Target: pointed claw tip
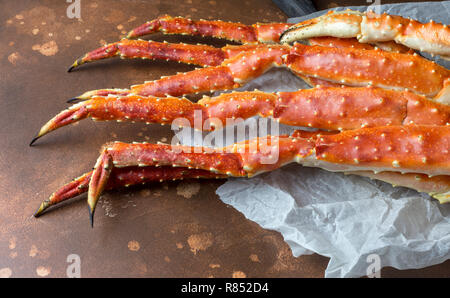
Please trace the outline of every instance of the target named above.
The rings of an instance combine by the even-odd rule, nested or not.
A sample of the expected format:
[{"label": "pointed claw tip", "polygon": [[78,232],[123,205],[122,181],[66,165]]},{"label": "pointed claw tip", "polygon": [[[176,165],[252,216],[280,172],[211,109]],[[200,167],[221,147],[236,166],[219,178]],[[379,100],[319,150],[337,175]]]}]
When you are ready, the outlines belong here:
[{"label": "pointed claw tip", "polygon": [[91,208],[92,207],[88,206],[89,215],[91,227],[92,229],[94,226],[94,217],[95,209],[91,209]]},{"label": "pointed claw tip", "polygon": [[37,136],[34,138],[32,140],[29,145],[30,147],[34,145],[33,144],[42,136],[37,135],[39,136]]},{"label": "pointed claw tip", "polygon": [[45,209],[46,209],[43,202],[42,204],[41,202],[41,204],[38,208],[33,215],[36,218],[40,217]]},{"label": "pointed claw tip", "polygon": [[73,72],[71,71],[76,67],[72,65],[67,71],[67,72],[71,73],[69,72]]},{"label": "pointed claw tip", "polygon": [[75,97],[73,98],[72,98],[66,101],[66,103],[73,103],[78,101],[82,99],[79,99],[81,98]]}]

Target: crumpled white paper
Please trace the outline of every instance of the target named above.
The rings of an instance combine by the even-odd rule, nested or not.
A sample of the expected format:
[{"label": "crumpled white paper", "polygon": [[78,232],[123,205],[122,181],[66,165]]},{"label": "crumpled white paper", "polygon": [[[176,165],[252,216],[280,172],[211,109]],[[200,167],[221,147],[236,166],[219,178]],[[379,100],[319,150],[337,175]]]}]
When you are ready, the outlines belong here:
[{"label": "crumpled white paper", "polygon": [[[373,273],[374,257],[378,256],[382,267],[389,266],[399,269],[421,268],[440,263],[450,258],[450,204],[442,205],[428,196],[406,188],[394,187],[386,183],[352,175],[347,176],[340,173],[332,173],[319,169],[292,164],[272,172],[259,175],[250,179],[234,178],[229,180],[217,189],[217,193],[223,202],[230,205],[264,228],[279,231],[290,246],[294,256],[315,253],[331,258],[324,277],[358,277]],[[448,23],[450,8],[450,1],[440,2],[403,4],[382,6],[382,11],[386,10],[392,14],[408,16],[425,21],[424,15],[438,22]],[[293,91],[306,87],[302,80],[284,70],[272,70],[241,88],[239,90],[252,90],[256,88],[265,92],[282,91]],[[201,145],[198,139],[192,139],[191,129],[185,129],[177,134],[182,144]],[[292,131],[293,127],[281,126],[280,133]]]}]

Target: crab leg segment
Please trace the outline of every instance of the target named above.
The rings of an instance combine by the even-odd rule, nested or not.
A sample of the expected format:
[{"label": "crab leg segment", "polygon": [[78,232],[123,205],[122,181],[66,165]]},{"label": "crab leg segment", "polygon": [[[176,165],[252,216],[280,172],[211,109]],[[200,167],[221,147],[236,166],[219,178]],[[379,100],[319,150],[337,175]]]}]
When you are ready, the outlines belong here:
[{"label": "crab leg segment", "polygon": [[[136,167],[114,168],[113,169],[106,185],[105,190],[117,189],[134,185],[156,182],[171,181],[194,178],[195,179],[202,179],[223,178],[228,177],[225,175],[215,174],[208,171],[202,170],[182,168],[176,168],[169,166],[171,167]],[[40,216],[42,213],[50,207],[87,192],[92,175],[92,171],[77,178],[63,186],[55,192],[47,199],[43,201],[34,215],[36,217]]]},{"label": "crab leg segment", "polygon": [[195,126],[196,116],[202,125],[196,129],[212,130],[217,126],[224,126],[231,119],[247,119],[254,116],[271,117],[286,125],[310,127],[328,130],[342,130],[389,125],[408,125],[412,124],[431,125],[450,125],[450,106],[444,105],[430,101],[425,98],[407,91],[397,91],[378,88],[356,87],[341,88],[332,87],[301,90],[294,92],[265,93],[260,91],[246,92],[235,92],[214,97],[203,97],[198,103],[194,103],[185,98],[166,97],[162,98],[136,96],[114,97],[97,97],[74,105],[56,116],[41,128],[38,138],[56,129],[89,117],[95,120],[139,121],[149,123],[172,124],[176,120],[181,118],[188,121],[179,122],[183,125]]},{"label": "crab leg segment", "polygon": [[363,13],[356,11],[346,10],[348,11],[337,12],[331,11],[320,17],[302,22],[293,26],[284,32],[280,39],[282,43],[288,43],[303,39],[308,39],[312,37],[327,36],[346,38],[356,37],[360,43],[373,43],[389,41],[394,41],[398,43],[414,49],[448,57],[450,56],[450,29],[447,25],[436,23],[432,21],[426,24],[423,24],[414,20],[392,15],[384,14],[379,15],[372,12]]},{"label": "crab leg segment", "polygon": [[213,21],[203,20],[195,21],[180,17],[173,17],[166,15],[154,20],[147,22],[128,33],[127,38],[134,38],[152,33],[161,32],[165,34],[177,34],[190,35],[205,36],[225,39],[242,43],[256,43],[260,42],[271,43],[277,43],[282,32],[290,27],[293,24],[277,23],[247,25],[238,23],[219,21]]},{"label": "crab leg segment", "polygon": [[320,166],[333,171],[370,170],[378,172],[389,171],[421,173],[429,175],[450,175],[450,126],[413,126],[391,126],[345,131],[339,134],[322,136],[316,141],[315,152],[318,160],[328,162]]},{"label": "crab leg segment", "polygon": [[317,77],[321,79],[353,86],[370,85],[392,89],[407,89],[419,94],[430,97],[434,97],[443,89],[445,80],[450,77],[450,71],[440,66],[433,62],[416,55],[403,54],[373,50],[362,50],[347,48],[329,48],[317,46],[307,46],[297,43],[285,60],[286,65],[293,71],[308,76]]}]

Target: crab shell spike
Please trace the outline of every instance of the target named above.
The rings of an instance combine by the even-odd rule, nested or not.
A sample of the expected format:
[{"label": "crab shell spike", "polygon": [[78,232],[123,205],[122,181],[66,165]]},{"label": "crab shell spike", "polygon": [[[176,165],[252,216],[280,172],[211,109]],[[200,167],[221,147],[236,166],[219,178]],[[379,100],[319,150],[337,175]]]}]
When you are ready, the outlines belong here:
[{"label": "crab shell spike", "polygon": [[46,134],[56,129],[81,120],[88,117],[101,121],[115,120],[126,121],[137,121],[149,123],[170,124],[178,119],[187,121],[179,121],[180,125],[194,127],[197,116],[201,130],[213,130],[217,120],[220,124],[227,123],[227,119],[241,118],[246,119],[256,116],[265,117],[272,117],[283,124],[295,126],[308,126],[328,130],[343,130],[388,125],[407,125],[411,124],[432,125],[447,125],[450,121],[450,107],[430,101],[425,98],[406,91],[397,91],[378,88],[352,87],[343,88],[337,87],[324,87],[290,92],[266,93],[262,91],[225,93],[213,98],[205,96],[195,104],[185,98],[169,97],[164,98],[136,96],[132,95],[123,97],[98,97],[75,105],[57,115],[42,127],[38,135],[32,142]]},{"label": "crab shell spike", "polygon": [[447,25],[431,22],[424,24],[414,20],[393,15],[383,14],[380,15],[373,12],[362,13],[357,11],[331,11],[326,14],[316,18],[299,23],[291,27],[283,33],[280,39],[282,43],[289,43],[299,40],[322,36],[342,37],[346,38],[355,37],[362,43],[374,43],[390,41],[394,41],[407,47],[437,55],[446,56],[450,56],[450,29]]},{"label": "crab shell spike", "polygon": [[[113,168],[113,169],[105,189],[106,190],[118,189],[127,186],[136,185],[146,183],[178,180],[185,179],[203,179],[224,178],[227,176],[212,173],[208,171],[202,170],[182,168],[164,167],[125,167],[123,168]],[[48,208],[87,192],[92,173],[92,171],[77,178],[61,187],[47,199],[43,201],[34,215],[36,217],[42,215]]]},{"label": "crab shell spike", "polygon": [[152,33],[161,32],[164,34],[176,34],[204,36],[219,38],[242,43],[249,43],[266,42],[275,43],[279,41],[280,34],[292,24],[277,23],[269,24],[263,24],[247,25],[239,23],[227,22],[218,20],[214,21],[204,20],[195,21],[180,17],[173,17],[165,15],[144,24],[134,29],[128,33],[127,38],[134,38]]}]

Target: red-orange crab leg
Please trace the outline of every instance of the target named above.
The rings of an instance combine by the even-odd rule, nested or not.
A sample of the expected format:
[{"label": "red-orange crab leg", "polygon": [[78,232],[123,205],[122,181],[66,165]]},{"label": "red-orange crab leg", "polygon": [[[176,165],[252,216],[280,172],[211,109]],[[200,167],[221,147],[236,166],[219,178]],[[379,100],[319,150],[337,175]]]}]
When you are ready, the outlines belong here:
[{"label": "red-orange crab leg", "polygon": [[[210,21],[206,20],[194,21],[180,17],[164,16],[148,22],[134,29],[128,34],[127,38],[134,38],[157,32],[161,32],[165,34],[197,35],[220,38],[245,44],[262,43],[279,43],[280,35],[294,24],[280,23],[259,23],[252,25],[220,21]],[[343,40],[339,38],[327,37],[312,37],[308,40],[311,45],[333,46],[337,47],[350,46],[365,49],[373,49],[372,45],[359,43],[356,38],[347,38]],[[393,51],[403,53],[414,53],[408,47],[391,42],[376,42],[375,45],[384,50]]]},{"label": "red-orange crab leg", "polygon": [[277,43],[282,32],[290,27],[293,24],[281,23],[259,23],[252,25],[247,25],[239,23],[203,20],[195,21],[181,17],[173,17],[166,15],[143,24],[128,33],[127,38],[134,38],[153,33],[160,32],[167,34],[175,34],[204,36],[220,38],[241,43],[256,43],[260,42],[267,43]]},{"label": "red-orange crab leg", "polygon": [[450,28],[446,25],[433,22],[432,20],[428,23],[424,24],[414,20],[384,13],[380,15],[370,11],[366,13],[348,10],[339,12],[331,11],[326,14],[319,17],[296,24],[284,32],[280,38],[282,43],[288,43],[313,37],[324,36],[328,36],[344,38],[349,38],[356,37],[360,43],[373,43],[391,41],[404,45],[410,48],[446,57],[450,57]]},{"label": "red-orange crab leg", "polygon": [[140,143],[128,144],[118,142],[106,145],[97,161],[89,182],[88,199],[91,221],[99,197],[107,185],[112,167],[128,167],[132,166],[147,167],[169,166],[207,170],[213,173],[237,177],[250,177],[259,173],[273,170],[289,163],[296,162],[306,166],[319,167],[331,171],[349,172],[354,171],[371,171],[380,172],[389,171],[411,173],[420,173],[428,175],[450,175],[450,126],[387,126],[385,127],[366,128],[347,131],[332,135],[322,135],[314,140],[284,136],[269,136],[238,143],[218,150],[209,148]]},{"label": "red-orange crab leg", "polygon": [[195,93],[237,88],[274,67],[286,67],[298,74],[340,84],[352,86],[366,86],[371,85],[391,89],[407,89],[416,93],[432,97],[444,89],[445,81],[450,81],[450,71],[420,56],[387,52],[378,50],[363,50],[348,48],[334,48],[296,44],[292,47],[273,45],[256,48],[252,51],[247,51],[226,60],[219,66],[202,68],[185,73],[175,75],[133,86],[130,90],[116,89],[102,89],[87,92],[77,98],[84,100],[96,95],[103,96],[110,94],[117,95],[126,95],[130,94],[146,96],[182,96]]},{"label": "red-orange crab leg", "polygon": [[[187,179],[215,179],[226,178],[226,175],[216,174],[205,170],[171,167],[173,166],[163,166],[161,167],[136,167],[114,168],[107,184],[106,190],[110,190],[142,184],[154,182],[173,181]],[[389,183],[395,186],[401,186],[410,188],[418,191],[427,193],[434,198],[438,200],[441,204],[450,202],[450,176],[436,176],[430,177],[424,174],[410,173],[384,172],[376,173],[368,171],[345,172],[345,174],[349,174],[367,177]],[[92,171],[75,179],[71,182],[64,185],[56,191],[47,199],[42,202],[34,215],[36,218],[40,216],[51,207],[87,192]],[[331,133],[327,132],[312,132],[298,130],[293,137],[310,138],[316,138]]]},{"label": "red-orange crab leg", "polygon": [[[297,157],[302,158],[312,153],[313,145],[311,141],[303,139],[294,139],[284,136],[255,139],[223,148],[219,151],[209,148],[140,143],[129,144],[117,142],[112,144],[106,145],[97,161],[89,184],[88,197],[88,202],[90,213],[92,219],[98,199],[108,181],[109,176],[105,172],[111,161],[114,167],[126,167],[133,166],[148,167],[169,166],[207,170],[216,174],[238,177],[249,177],[263,171],[268,171],[278,168],[282,165],[293,160]],[[263,162],[267,160],[267,165]]]},{"label": "red-orange crab leg", "polygon": [[[224,178],[228,176],[213,173],[209,171],[203,170],[183,168],[175,168],[171,166],[155,167],[135,167],[113,168],[111,175],[104,190],[109,190],[141,184],[156,182],[171,181],[194,178],[198,179]],[[34,215],[36,217],[40,216],[45,211],[49,208],[62,202],[70,199],[87,192],[92,174],[91,171],[75,179],[71,182],[66,184],[53,193],[49,198],[43,201]]]},{"label": "red-orange crab leg", "polygon": [[77,59],[69,69],[69,72],[79,65],[86,63],[108,58],[118,56],[122,58],[135,58],[161,60],[173,61],[177,61],[181,63],[203,66],[216,66],[221,64],[224,60],[228,58],[226,49],[217,48],[210,46],[202,45],[175,44],[164,42],[160,42],[140,40],[131,40],[123,39],[121,41],[109,44],[88,53]]},{"label": "red-orange crab leg", "polygon": [[[203,66],[216,66],[221,64],[224,60],[235,56],[245,51],[249,51],[264,45],[258,44],[230,45],[220,48],[200,44],[194,45],[181,43],[179,44],[141,40],[134,40],[122,39],[121,41],[105,45],[99,48],[89,52],[76,60],[67,71],[70,72],[77,67],[83,64],[113,57],[119,56],[123,59],[145,59],[175,61],[182,63]],[[343,39],[327,37],[319,37],[310,40],[309,44],[331,47],[348,47],[364,49],[374,49],[372,45],[359,43],[356,39]],[[409,49],[405,49],[401,46],[392,41],[392,44],[386,45],[382,48],[392,51],[414,53]]]},{"label": "red-orange crab leg", "polygon": [[185,98],[178,98],[170,97],[162,98],[135,96],[115,97],[99,97],[76,104],[63,111],[45,124],[31,144],[44,135],[63,126],[79,121],[85,118],[90,117],[95,120],[139,121],[148,123],[171,124],[178,119],[185,119],[181,124],[193,127],[197,116],[200,126],[196,129],[213,130],[217,126],[224,126],[231,119],[247,119],[254,116],[271,117],[286,125],[310,127],[327,130],[345,130],[365,127],[418,124],[427,125],[450,125],[450,106],[444,105],[430,101],[426,98],[407,91],[397,91],[371,87],[349,87],[345,88],[335,87],[325,88],[325,87],[290,92],[266,93],[258,91],[248,92],[235,92],[214,97],[204,97],[196,103],[192,102]]}]

